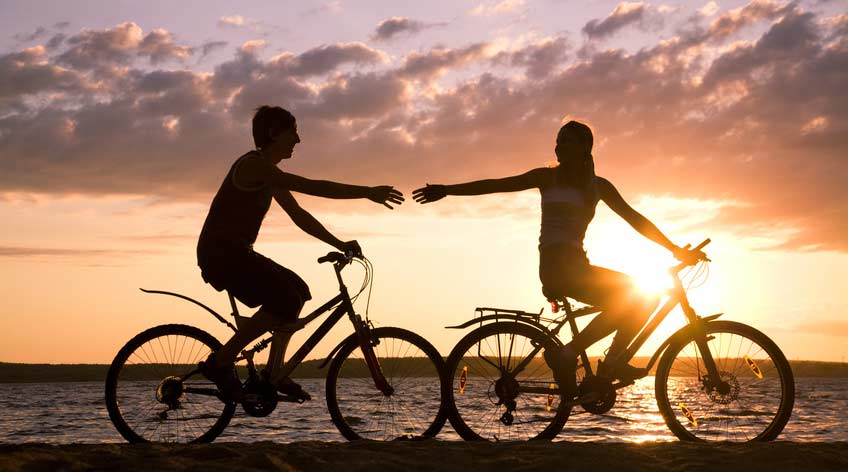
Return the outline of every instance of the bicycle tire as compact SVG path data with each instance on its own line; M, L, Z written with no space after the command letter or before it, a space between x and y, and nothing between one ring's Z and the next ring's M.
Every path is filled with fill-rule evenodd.
M221 347L221 343L207 332L191 326L176 324L169 324L151 328L137 335L124 345L110 365L105 384L105 400L110 419L120 434L129 442L204 443L213 441L227 426L235 411L235 403L223 402L217 396L195 394L181 390L187 383L165 380L183 375L195 369L199 361ZM166 384L181 392L174 409L161 401L167 399ZM214 385L197 373L197 381L190 382L191 387L215 391ZM202 424L195 425L195 419Z
M499 385L507 384L509 376L503 374L503 367L509 372L513 359L523 357L513 355L516 351L508 351L505 359L501 354L506 349L500 349L500 354L495 355L496 346L505 347L506 340L513 349L518 347L524 358L536 349L533 343L541 343L543 348L554 348L559 345L543 331L528 325L510 322L499 322L482 326L470 332L457 343L446 361L444 387L446 391L442 394L448 403L448 416L454 428L463 439L471 441L548 440L554 438L561 431L571 412L571 406L566 406L560 394L534 393L519 393L514 399L516 407L513 414L500 402ZM541 388L557 385L542 355L544 351L540 350L516 380L519 384L536 385ZM500 370L496 380L494 368ZM512 414L511 422L506 413ZM497 344L502 338L504 343Z
M371 440L380 441L435 437L446 422L446 406L441 394L441 379L444 362L436 348L422 337L414 333L400 328L383 327L370 330L372 338L379 341L374 350L384 375L394 390L391 395L385 395L377 389L365 362L356 336L352 336L338 352L329 367L326 382L326 400L331 419L344 437L349 440Z
M707 342L726 387L725 393L718 390L707 391L703 376L705 370L700 362L694 330L667 348L659 363L655 379L656 396L659 409L668 427L680 440L695 441L727 441L740 442L773 440L780 434L791 416L795 396L794 379L789 363L776 344L761 332L747 325L730 321L716 321L706 324Z

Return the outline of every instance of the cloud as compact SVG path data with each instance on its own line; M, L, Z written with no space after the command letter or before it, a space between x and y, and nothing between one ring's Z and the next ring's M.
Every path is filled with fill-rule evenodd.
M492 16L506 14L515 11L524 6L526 0L503 0L499 2L491 4L481 3L479 4L469 11L469 14L473 16Z
M661 20L659 17L653 18L649 17L650 5L640 2L622 2L616 6L612 13L603 20L595 19L588 22L583 27L582 31L589 39L604 39L613 35L628 26L634 24L639 25L641 29L646 29L650 27L656 28L661 26Z
M400 75L414 80L429 81L434 79L449 69L459 67L484 58L488 55L489 43L477 43L458 49L452 49L440 47L436 47L425 53L412 53L405 58L404 63L399 71Z
M702 16L707 17L712 16L719 11L719 7L717 3L713 0L711 0L699 9L698 8L698 13Z
M160 64L138 69L145 33L133 33L132 24L74 35L54 53L38 46L0 56L0 192L25 192L102 194L129 193L206 202L234 158L252 147L248 120L256 106L265 103L280 104L296 113L302 140L287 168L304 175L363 184L390 183L408 191L425 181L447 183L515 174L552 162L556 130L566 116L576 116L592 125L596 138L595 156L598 173L611 179L627 198L641 194L739 202L708 215L704 228L741 233L773 234L771 249L848 251L848 200L844 183L848 170L844 156L848 128L848 52L843 24L792 4L771 6L756 1L729 15L745 21L715 23L726 14L694 18L687 30L634 52L610 47L573 58L566 36L543 39L515 49L498 51L486 42L409 53L396 62L383 62L383 53L360 43L321 44L299 54L287 51L267 60L259 56L266 43L247 42L209 72L169 69ZM732 39L742 24L752 30L745 42ZM451 71L450 81L433 82ZM111 65L112 74L96 73Z
M229 16L222 16L218 21L218 27L226 29L245 29L257 33L266 33L275 28L260 20L244 17L240 15L231 15Z
M37 46L20 51L0 56L0 103L23 96L52 92L60 92L75 93L82 92L86 87L86 81L81 74L49 63L46 49L42 46Z
M172 34L162 29L156 29L145 35L140 27L132 22L125 22L111 29L97 30L87 29L67 39L66 44L70 47L56 58L57 63L77 69L88 70L111 68L130 64L139 57L148 57L151 64L156 65L169 60L182 60L194 53L190 47L175 45Z
M750 3L742 7L727 12L721 15L710 24L708 34L709 38L714 41L728 37L740 30L748 26L763 20L769 20L778 18L793 8L792 4L781 5L775 2L768 0L755 0Z
M156 65L171 59L181 60L187 58L194 53L191 48L174 44L172 34L165 30L161 29L155 29L146 35L141 41L138 46L139 55L148 56L152 64Z
M388 61L387 56L380 51L371 48L362 43L354 42L350 43L338 43L320 46L309 50L293 58L287 66L290 73L301 76L319 75L324 74L336 69L341 65L350 64L362 65L383 63Z
M491 59L494 64L506 64L513 67L524 67L527 75L536 78L542 78L547 76L563 63L568 56L570 45L566 37L557 37L542 40L515 51L503 51L497 54Z
M340 0L335 0L323 4L317 7L305 11L300 15L305 17L319 15L327 13L336 14L340 14L343 10Z
M410 19L406 17L393 17L380 22L371 37L374 41L389 41L394 37L401 34L411 35L430 28L447 25L443 22L439 23L427 23Z
M223 41L209 41L204 43L199 47L200 53L199 61L205 58L210 54L215 51L223 48L227 46L229 42Z
M45 28L39 25L32 33L18 33L13 36L16 41L23 42L31 42L44 37L48 35L49 31Z

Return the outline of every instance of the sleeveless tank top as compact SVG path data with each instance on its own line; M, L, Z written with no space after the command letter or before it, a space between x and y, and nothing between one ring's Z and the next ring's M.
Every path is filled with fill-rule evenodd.
M589 206L582 190L572 186L559 185L553 177L551 183L540 188L542 216L539 244L540 249L556 246L569 246L585 254L583 247L583 242L588 225L593 218L598 200L596 193L590 200Z
M233 252L244 253L251 251L265 216L270 206L273 193L270 185L262 185L251 188L237 187L234 180L234 174L243 160L258 157L255 151L251 151L238 159L231 167L214 198L200 236L197 249L199 266L203 267L208 262L218 256L225 257Z

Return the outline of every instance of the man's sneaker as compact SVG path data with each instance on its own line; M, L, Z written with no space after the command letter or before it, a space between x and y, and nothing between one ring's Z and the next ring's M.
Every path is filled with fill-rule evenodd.
M646 376L648 372L648 370L644 368L638 368L626 363L618 366L614 366L611 361L599 361L597 371L597 375L611 380L618 380L623 383L628 383Z
M224 400L239 402L243 398L242 386L234 367L234 365L222 366L218 366L216 362L215 354L214 352L209 355L205 361L201 361L198 365L201 374L215 384Z
M562 395L565 399L570 399L576 396L578 391L576 381L576 373L577 357L570 348L564 346L560 348L549 350L545 349L544 358L548 365L552 370L554 378L561 389Z
M311 395L303 389L300 385L289 378L285 377L276 384L277 391L288 397L289 401L294 401L300 403L311 400Z

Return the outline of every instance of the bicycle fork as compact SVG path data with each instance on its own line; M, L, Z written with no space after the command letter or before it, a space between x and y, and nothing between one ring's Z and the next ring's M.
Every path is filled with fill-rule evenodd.
M376 387L384 396L391 396L395 389L390 385L383 372L378 359L373 348L378 342L372 338L370 325L358 315L356 315L356 326L359 340L359 344L363 354L364 359Z

